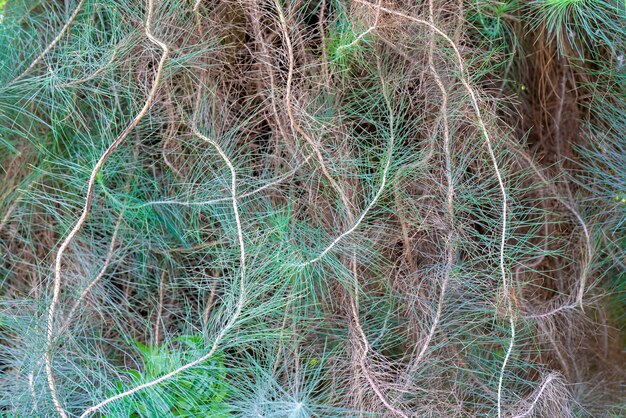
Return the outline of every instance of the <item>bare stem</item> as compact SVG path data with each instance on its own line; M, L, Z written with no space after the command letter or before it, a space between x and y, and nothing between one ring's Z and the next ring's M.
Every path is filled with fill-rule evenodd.
M532 412L539 400L541 396L549 384L558 376L554 373L550 373L544 381L537 392L535 398L529 407L526 412L515 416L514 418L523 418L531 415Z
M106 399L99 403L87 409L79 418L83 418L99 410L110 403L134 394L145 389L159 384L170 379L175 376L206 361L214 355L226 334L234 327L242 312L245 301L245 289L246 257L244 240L236 194L237 180L235 170L230 160L218 144L198 131L194 123L191 128L194 134L213 146L224 161L231 173L231 197L237 231L240 253L240 275L238 299L235 310L227 324L223 327L215 338L210 350L204 355L199 358L176 369L158 378Z
M501 418L502 414L502 388L504 372L513 348L515 339L515 328L514 315L511 304L505 259L505 250L507 233L508 213L508 200L506 189L495 154L492 141L481 113L480 107L476 93L469 83L467 72L463 58L455 42L445 33L438 28L432 23L425 20L408 15L408 14L372 4L364 0L355 0L355 2L380 9L385 12L428 27L438 34L448 42L455 53L460 72L460 80L464 87L468 93L487 147L488 151L498 182L502 197L502 224L499 257L499 263L503 290L507 304L507 311L510 316L511 334L509 346L501 369L498 387L498 417Z
M215 149L229 169L231 177L231 198L233 211L236 225L240 256L239 275L239 290L235 309L229 320L223 328L218 333L209 351L204 355L195 360L180 367L160 377L108 398L97 404L87 409L79 418L83 418L99 410L110 403L134 394L145 389L159 384L166 381L179 374L204 362L212 357L218 349L223 339L232 328L236 325L237 321L241 315L246 299L245 279L246 275L246 253L237 195L237 180L236 171L231 161L217 142L201 133L196 126L201 97L203 91L202 84L198 88L195 110L191 127L192 132L210 145ZM197 10L200 0L198 0L194 7L194 12L199 20L199 14ZM198 26L200 29L200 24L198 21Z
M351 42L349 44L341 45L336 49L336 54L339 55L340 51L344 50L344 49L348 50L360 42L363 38L376 29L379 21L381 9L377 8L373 24L366 30L361 33ZM380 7L382 4L382 0L378 0L378 6Z
M104 276L110 264L114 254L117 238L124 216L124 212L122 211L119 216L112 236L105 262L97 275L81 293L67 315L67 318L64 324L61 328L63 329L67 327L72 320L76 310L82 303L85 298L93 288Z
M86 2L86 0L81 0L77 5L74 11L70 16L68 20L57 35L47 46L23 72L10 82L8 84L9 86L12 85L20 80L24 77L37 66L45 56L52 50L65 34L67 32Z
M295 61L292 43L289 34L287 22L279 0L273 0L279 16L280 26L287 49L288 59L288 71L284 101L285 105L292 129L296 133L300 134L312 148L317 158L323 173L331 185L339 195L347 211L351 206L350 202L345 192L331 175L327 168L322 154L320 148L304 129L301 128L293 112L292 97L292 89Z
M88 183L87 193L81 215L73 228L60 245L55 259L53 295L48 312L46 345L45 350L45 367L52 398L57 411L63 418L68 417L58 398L55 383L52 367L52 351L54 335L54 321L56 309L59 301L62 279L62 267L63 255L86 221L93 201L96 178L101 169L112 154L126 139L130 133L139 123L148 112L154 101L161 81L164 66L169 56L169 50L166 44L154 37L151 30L153 7L153 0L148 0L148 8L145 29L145 33L148 39L162 50L162 54L151 89L143 107L131 122L102 155L93 168Z
M369 385L384 406L394 415L404 418L409 418L406 414L391 403L381 389L368 366L368 354L371 349L368 339L361 325L359 311L359 283L357 267L356 253L353 253L351 262L354 284L353 295L350 296L350 305L356 330L361 339L363 347L358 357L358 362L363 373ZM377 197L384 187L384 181L391 159L395 135L395 122L394 111L388 96L386 83L381 73L380 80L383 90L383 94L389 115L389 123L390 135L389 152L385 169L385 176ZM380 71L380 61L377 56L377 63ZM361 215L360 220L364 217L365 212ZM374 202L371 202L369 207L371 207ZM350 218L354 217L350 212Z
M442 98L442 102L439 113L442 117L445 161L445 168L447 183L447 217L450 230L453 231L454 213L453 204L454 192L454 188L452 176L452 162L449 126L447 114L448 96L447 92L435 67L434 60L434 39L435 31L431 29L430 45L428 57L429 67L431 73L440 91ZM422 345L422 348L413 362L413 370L418 366L433 338L440 320L443 309L446 291L454 261L453 232L451 232L446 243L446 267L441 285L435 316L428 335ZM434 24L433 1L429 0L429 20L434 28Z

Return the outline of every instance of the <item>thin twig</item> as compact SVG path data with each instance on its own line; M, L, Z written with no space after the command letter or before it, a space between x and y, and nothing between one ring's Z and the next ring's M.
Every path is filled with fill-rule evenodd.
M352 314L356 329L362 341L363 348L359 355L358 361L361 369L365 377L373 391L386 408L395 415L404 418L409 418L404 412L393 405L387 398L380 388L367 365L368 358L368 354L371 349L369 342L360 322L359 311L359 284L357 266L356 253L353 251L351 262L353 278L354 278L354 295L349 295ZM395 121L394 112L389 99L385 80L381 73L379 75L385 101L389 114L389 128L390 132L389 149L385 171L385 176L391 160L395 137ZM380 60L377 56L377 61L379 72L381 71ZM350 214L350 218L353 218L351 210L347 208ZM382 190L383 185L379 191Z
M274 70L271 63L271 56L259 21L262 8L256 0L252 5L251 19L253 31L254 31L255 39L259 44L262 55L259 60L266 69L267 74L269 78L269 98L274 119L276 122L280 135L287 146L289 147L290 143L289 137L287 136L283 121L284 118L280 114L278 110L276 96L277 91Z
M93 288L104 276L111 262L114 255L114 252L117 241L117 237L124 217L124 212L122 211L119 216L112 236L105 262L97 275L81 293L67 315L65 323L61 328L62 329L66 328L72 321L75 312L87 295Z
M158 378L140 385L114 396L110 397L95 405L87 409L79 418L84 418L112 402L132 395L142 390L159 384L181 373L202 363L212 357L219 347L219 345L227 333L234 327L242 312L246 298L245 289L246 263L246 254L242 228L237 197L237 178L235 169L231 161L227 156L219 145L213 140L201 133L196 126L198 111L200 104L201 95L203 91L202 84L198 88L198 92L196 100L196 106L191 127L192 132L206 142L213 146L229 169L231 176L231 197L237 232L240 254L240 264L239 269L240 275L238 300L233 314L229 320L215 338L210 350L204 355L199 358L176 369ZM201 0L197 0L194 10L196 14L198 20L199 14L196 9Z
M245 247L236 194L236 187L237 181L234 167L219 145L214 141L200 133L194 125L191 129L195 134L214 147L218 152L228 167L231 172L232 203L236 223L238 239L240 251L240 283L238 301L233 314L228 322L222 329L216 337L208 353L195 360L180 367L158 378L108 398L97 404L87 409L79 418L84 418L112 402L134 394L145 389L161 383L181 373L202 363L212 357L219 347L219 345L226 334L233 328L242 312L245 299L245 283L246 261Z
M514 416L514 418L523 418L529 416L532 412L539 400L544 391L547 387L557 376L555 373L550 373L539 389L535 398L531 404L527 411L521 414Z
M355 296L350 297L350 303L353 319L355 323L355 327L360 338L363 346L362 350L359 354L358 362L363 373L370 386L376 395L386 408L395 415L404 418L408 418L408 415L393 405L390 402L380 388L367 365L368 358L368 354L371 348L366 335L360 323L359 314L358 301L357 297L358 293L358 273L356 269L356 256L353 254L352 261L352 271L355 278Z
M80 0L71 16L69 18L56 37L48 45L44 50L23 72L10 82L9 81L8 86L12 85L23 78L25 76L51 51L65 34L68 30L74 21L86 2L86 0Z
M57 411L63 418L68 417L58 398L56 390L52 367L52 349L54 333L54 318L60 294L62 277L62 267L63 255L86 221L93 201L96 178L102 167L114 151L125 141L129 134L139 123L147 113L155 99L160 83L165 63L169 56L169 50L166 44L154 37L151 30L153 7L153 0L148 0L148 5L145 29L145 33L148 39L162 50L162 54L151 89L143 107L131 122L102 155L92 170L88 183L87 193L81 216L73 228L60 245L56 256L54 269L55 273L52 300L49 308L47 324L47 334L45 352L45 366L52 398Z
M389 171L391 163L391 158L394 151L394 137L393 128L391 128L387 156L382 178L381 183L375 195L368 205L359 216L350 228L338 236L317 256L312 259L298 265L298 267L305 267L319 261L341 241L356 230L372 208L376 205L386 186ZM394 123L392 115L390 113L390 127Z
M288 27L284 13L278 0L273 0L278 13L281 29L287 49L288 59L288 70L285 94L284 99L285 106L290 122L292 128L294 132L300 134L312 148L317 158L324 175L339 195L345 208L351 208L350 202L346 194L334 178L330 174L327 168L322 154L320 148L304 129L302 129L297 121L293 111L293 107L291 102L292 98L292 88L295 62L292 43L289 34Z
M36 394L34 383L34 373L31 371L28 375L28 383L30 391L30 393L33 399L33 408L34 412L38 412L38 400Z
M562 311L571 310L576 308L580 306L577 304L565 304L551 310L547 312L540 314L534 314L521 316L524 318L533 319L540 319L548 317L556 314Z
M336 55L339 55L342 50L346 49L348 50L361 41L363 38L376 29L379 21L381 9L377 8L373 24L366 30L358 35L353 41L348 44L341 45L337 47L336 51ZM378 0L378 6L380 7L382 4L382 0Z
M442 103L440 109L440 113L442 117L444 134L444 149L446 170L447 188L447 210L448 226L453 232L454 213L453 204L454 192L454 188L452 176L452 163L449 125L447 114L448 94L435 67L434 60L434 39L435 31L431 29L430 47L428 57L429 69L440 91L442 98ZM420 351L414 361L414 365L411 371L416 369L430 344L434 336L435 332L440 320L443 309L447 286L454 261L453 248L454 247L452 231L446 242L446 267L441 285L435 316L428 335L423 343ZM433 27L435 26L432 0L429 0L429 20Z
M109 65L113 62L117 55L118 49L115 49L111 55L111 56L107 63L101 66L92 73L84 78L65 83L59 84L58 87L63 88L83 84L95 78L104 71L106 70Z
M493 144L483 119L477 97L474 89L470 86L467 75L467 71L461 54L455 42L446 34L430 22L409 15L401 12L372 4L364 0L355 0L355 2L379 9L389 14L395 15L416 23L427 26L444 38L451 46L456 56L460 74L460 80L470 96L471 101L478 120L498 182L502 197L502 228L499 255L499 265L501 273L501 279L503 290L507 304L507 310L509 314L511 330L511 336L509 345L501 368L498 386L498 397L497 401L498 409L498 417L502 418L502 388L504 373L515 342L515 322L510 299L505 260L505 250L507 233L508 213L508 206L506 189L493 148Z
M124 210L137 210L151 206L168 205L189 207L200 206L205 206L212 205L229 201L233 198L230 197L225 197L202 201L187 201L163 200L151 201L136 205L126 205L119 201L116 202L121 205ZM304 165L313 157L309 155L293 169L281 176L255 189L237 196L238 200L244 199L259 193L267 189L275 186L287 180L291 177ZM116 199L112 196L113 199Z

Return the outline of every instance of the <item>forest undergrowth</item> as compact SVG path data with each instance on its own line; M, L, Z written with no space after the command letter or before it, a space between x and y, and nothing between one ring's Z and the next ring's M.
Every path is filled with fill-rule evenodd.
M5 417L605 417L626 417L626 2L615 0L316 0L0 0L0 416Z

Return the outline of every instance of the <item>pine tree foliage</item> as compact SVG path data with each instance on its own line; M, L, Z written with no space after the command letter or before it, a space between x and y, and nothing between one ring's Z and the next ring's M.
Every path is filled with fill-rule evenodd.
M626 3L609 0L458 1L304 0L71 0L64 2L0 0L0 415L10 417L357 417L560 417L623 416L626 244Z

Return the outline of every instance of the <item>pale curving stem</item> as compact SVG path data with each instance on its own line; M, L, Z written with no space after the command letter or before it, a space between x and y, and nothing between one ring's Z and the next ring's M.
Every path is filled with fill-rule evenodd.
M380 6L382 5L382 0L379 0L378 3L379 8L377 8L376 13L374 18L374 22L369 28L358 35L353 41L348 44L340 45L336 50L337 55L339 55L340 51L344 50L344 49L348 50L357 44L366 36L377 28L381 12Z
M514 416L514 418L523 418L527 417L531 415L541 396L549 384L559 376L555 373L550 373L542 384L537 392L535 398L529 407L524 413Z
M512 352L515 341L515 318L510 298L505 257L508 217L508 198L505 185L493 147L493 143L483 119L476 93L469 83L466 67L462 56L455 42L444 32L431 22L401 12L376 5L364 0L354 0L355 2L379 9L384 12L428 27L445 39L454 51L459 69L461 82L468 93L481 131L495 172L502 197L502 224L499 255L499 263L502 286L505 297L511 330L510 342L501 369L498 384L498 394L497 401L498 417L502 418L502 389L505 370Z
M360 322L359 315L358 301L357 297L358 293L358 273L356 269L356 255L352 255L352 272L355 279L355 296L350 298L350 305L356 330L361 340L363 346L361 351L358 356L358 361L361 369L369 385L383 405L394 415L403 418L408 418L408 415L393 405L387 398L379 386L375 378L367 365L369 351L372 349Z
M118 218L111 241L109 245L109 249L104 263L97 275L81 293L79 297L75 302L67 315L64 323L59 328L59 333L63 333L69 326L72 323L75 313L86 297L95 286L104 276L109 267L113 257L118 233L125 213L123 211ZM39 366L42 363L38 362Z
M199 131L196 125L201 96L203 91L202 84L198 88L196 100L196 105L191 126L192 132L215 149L229 169L231 177L231 201L236 225L240 256L239 294L235 309L230 319L217 335L209 351L204 355L195 360L180 367L160 377L108 398L87 409L79 418L85 418L109 404L118 400L132 395L143 390L161 383L187 370L197 366L211 358L217 351L223 339L236 324L242 312L246 299L245 279L246 271L246 253L237 195L237 178L234 166L219 144ZM201 0L196 0L193 10L196 16L198 29L201 34L200 15L198 10Z
M565 304L550 310L544 313L538 314L536 314L524 315L523 318L534 319L540 319L549 317L563 311L572 310L580 306L577 305L579 304Z
M70 16L68 20L57 35L47 46L23 72L10 82L8 83L8 87L9 86L17 82L27 75L31 71L35 68L50 51L55 47L71 26L86 2L86 0L80 0L76 7L74 11Z
M509 315L509 321L511 333L509 346L508 346L506 354L501 367L498 382L497 400L497 404L498 418L502 418L502 396L504 376L508 362L512 353L516 336L515 316L512 312ZM507 294L508 308L511 312L511 303L509 299L508 292Z
M393 144L391 144L389 149L388 158L384 170L380 186L375 195L363 212L359 216L351 227L338 236L317 256L309 260L297 265L297 267L305 267L319 261L327 254L338 244L345 238L353 233L360 225L371 209L376 205L386 186L390 163L391 161L391 155L393 151Z
M72 321L75 313L86 297L105 275L109 267L114 255L114 252L117 241L117 237L124 217L124 210L120 214L116 223L104 264L96 276L83 290L75 302L67 315L65 322L61 327L62 330L66 329Z
M30 395L32 396L33 400L33 408L34 412L38 413L38 400L35 389L34 382L34 375L31 371L28 375L28 383L30 391Z
M78 85L83 84L92 80L99 76L103 72L112 64L115 59L119 50L115 49L106 64L103 65L98 68L92 73L85 77L81 79L74 80L66 83L59 84L58 87L64 88Z
M256 59L265 67L267 75L269 79L269 99L272 111L272 115L277 125L279 133L286 145L295 156L296 153L290 148L290 139L287 134L283 122L283 117L279 114L276 97L276 82L274 73L274 69L271 64L271 55L261 27L260 20L262 6L258 0L250 3L251 23L255 39L261 50L262 56ZM324 42L322 36L322 44Z
M196 0L193 7L192 11L196 14L196 22L198 30L201 34L203 32L200 23L201 25L201 17L199 13L199 8L202 2L202 0Z
M205 206L212 205L229 201L233 198L230 197L224 197L202 201L188 201L166 200L149 201L138 205L125 205L121 202L117 201L126 210L136 210L152 206L166 205L190 207L199 206ZM283 175L255 189L237 196L238 200L244 199L257 194L263 191L278 185L284 182L294 175L298 170L312 158L311 154L304 159L304 160L291 170Z
M345 238L354 232L358 228L369 212L377 203L385 188L387 183L393 154L395 147L395 120L392 107L387 96L386 87L383 80L383 89L386 103L390 113L389 116L390 135L386 160L380 185L375 195L368 205L361 213L351 227L338 236L317 256L312 259L297 265L299 267L305 267L315 263L322 259L327 254L339 243ZM346 210L350 211L350 206L346 206Z
M145 36L162 50L162 54L156 72L151 89L142 108L131 122L101 156L93 168L88 181L87 193L81 215L73 228L62 242L56 254L54 270L53 296L49 307L47 319L47 335L45 349L45 368L52 399L56 409L61 417L66 418L67 415L58 398L55 383L52 367L52 350L54 335L54 318L59 300L62 281L62 265L64 253L83 226L87 219L93 202L96 177L110 156L127 138L131 131L135 128L148 112L154 101L161 81L164 66L169 56L169 50L166 44L154 37L151 31L153 8L153 0L148 0L148 5L145 29Z
M208 353L195 360L180 367L158 378L140 385L116 395L108 398L89 408L79 416L82 418L86 417L113 402L132 395L143 390L161 383L179 374L204 362L212 357L218 349L221 342L228 332L236 325L237 321L241 315L246 298L245 291L246 257L245 247L237 197L237 179L235 169L232 163L218 144L213 140L202 134L195 125L195 118L191 129L193 133L214 147L229 169L231 174L231 197L237 232L240 254L240 275L238 300L235 309L230 319L217 335ZM199 99L202 90L200 87L198 94Z
M289 35L286 19L278 0L274 0L287 50L289 64L285 97L285 105L293 131L299 133L313 149L324 175L339 195L351 222L354 222L352 227L338 237L317 257L298 266L303 267L318 261L328 253L338 243L344 238L356 230L369 211L377 202L385 187L394 148L394 128L395 122L392 109L387 96L386 87L383 79L383 89L386 103L390 113L390 125L391 129L388 153L381 185L374 198L355 222L351 203L343 190L328 171L319 147L315 142L299 125L294 115L291 100L291 93L294 69L294 62L293 49ZM395 415L405 418L408 416L391 404L381 390L367 367L367 357L370 347L366 336L360 324L358 310L358 303L355 299L358 294L358 281L356 277L355 262L353 259L353 273L355 277L355 297L350 297L350 303L355 325L364 345L363 350L359 356L359 363L370 386L376 395L386 408Z
M351 267L354 280L354 296L349 295L351 309L355 327L363 345L362 351L358 354L358 361L361 369L369 385L383 405L394 415L404 418L409 418L405 413L390 402L379 386L378 383L367 365L369 351L371 350L371 346L360 322L359 309L359 284L357 266L356 253L352 252ZM395 120L394 111L388 96L387 85L381 73L379 76L383 92L383 96L389 113L389 128L390 132L389 151L387 158L386 172L390 163L393 151L395 136ZM381 71L380 60L377 56L377 64L380 72ZM352 220L354 217L349 207L347 209Z
M328 171L322 154L320 148L302 127L298 123L293 111L292 98L292 88L295 62L292 43L289 34L287 22L281 6L278 0L274 0L274 4L279 16L280 26L287 49L288 61L288 70L284 102L288 116L293 132L301 135L313 150L319 163L324 176L339 195L343 204L347 211L350 211L351 205L347 195L341 187Z
M429 69L440 91L442 99L442 103L439 111L442 118L445 161L445 168L447 184L447 209L448 227L453 231L454 216L453 201L455 192L452 175L452 156L449 125L447 113L448 99L448 95L444 85L435 67L434 58L434 39L435 31L432 29L435 25L434 18L433 1L429 0L429 21L432 26L431 30L430 44L428 57ZM416 370L430 345L440 321L443 309L447 287L454 261L454 247L452 231L446 243L446 265L439 295L436 312L428 334L417 356L413 362L412 373Z
M582 261L581 274L579 287L576 296L576 304L584 311L583 299L584 297L588 270L594 254L591 242L591 237L589 228L577 209L570 202L563 198L558 196L554 187L543 174L535 164L531 157L521 150L514 144L510 144L515 151L535 173L546 187L550 188L555 195L555 199L565 207L568 211L574 215L583 232L585 239L585 248L586 250L585 257ZM569 309L572 305L569 305L565 308ZM549 316L549 313L544 316ZM541 317L542 315L534 317Z

